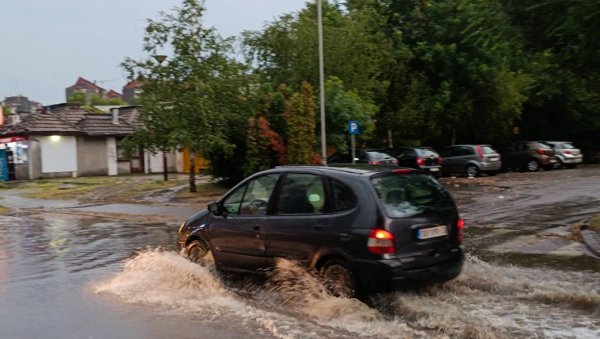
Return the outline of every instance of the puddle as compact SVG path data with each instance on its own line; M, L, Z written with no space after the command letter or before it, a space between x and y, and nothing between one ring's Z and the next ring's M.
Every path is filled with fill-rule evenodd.
M467 260L463 274L451 282L417 291L392 293L372 296L368 305L355 299L338 298L329 294L317 278L292 262L282 260L273 274L264 284L246 283L227 283L214 271L214 267L203 267L189 262L173 251L147 250L126 261L120 272L93 285L92 290L101 295L112 295L127 303L150 306L158 312L172 314L197 314L208 321L226 318L251 330L262 331L279 338L440 338L455 337L488 338L541 337L556 338L600 336L600 296L597 283L600 279L599 272L567 272L544 269L507 266L487 263L473 256Z

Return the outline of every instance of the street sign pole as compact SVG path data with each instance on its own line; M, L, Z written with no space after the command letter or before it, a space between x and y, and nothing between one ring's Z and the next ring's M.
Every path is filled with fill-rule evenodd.
M355 135L360 134L359 122L357 121L348 121L348 131L351 137L351 150L352 162L354 165L356 156L355 139Z
M351 134L351 142L352 158L352 162L354 165L356 158L355 139L355 134Z

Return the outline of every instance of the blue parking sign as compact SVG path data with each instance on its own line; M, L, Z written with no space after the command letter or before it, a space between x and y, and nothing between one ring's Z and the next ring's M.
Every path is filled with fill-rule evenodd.
M360 126L358 121L349 121L348 124L348 130L349 134L354 135L359 135L360 133Z

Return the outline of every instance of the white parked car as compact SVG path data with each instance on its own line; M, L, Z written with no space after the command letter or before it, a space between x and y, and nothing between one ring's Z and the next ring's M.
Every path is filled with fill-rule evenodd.
M583 159L580 149L576 148L571 142L561 141L546 141L544 142L554 149L558 167L562 167L573 168L578 164L582 163Z

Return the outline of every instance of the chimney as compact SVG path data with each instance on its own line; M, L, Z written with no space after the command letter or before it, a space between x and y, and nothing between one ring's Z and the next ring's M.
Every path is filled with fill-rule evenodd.
M113 108L111 109L112 117L112 123L115 124L119 124L119 108Z

